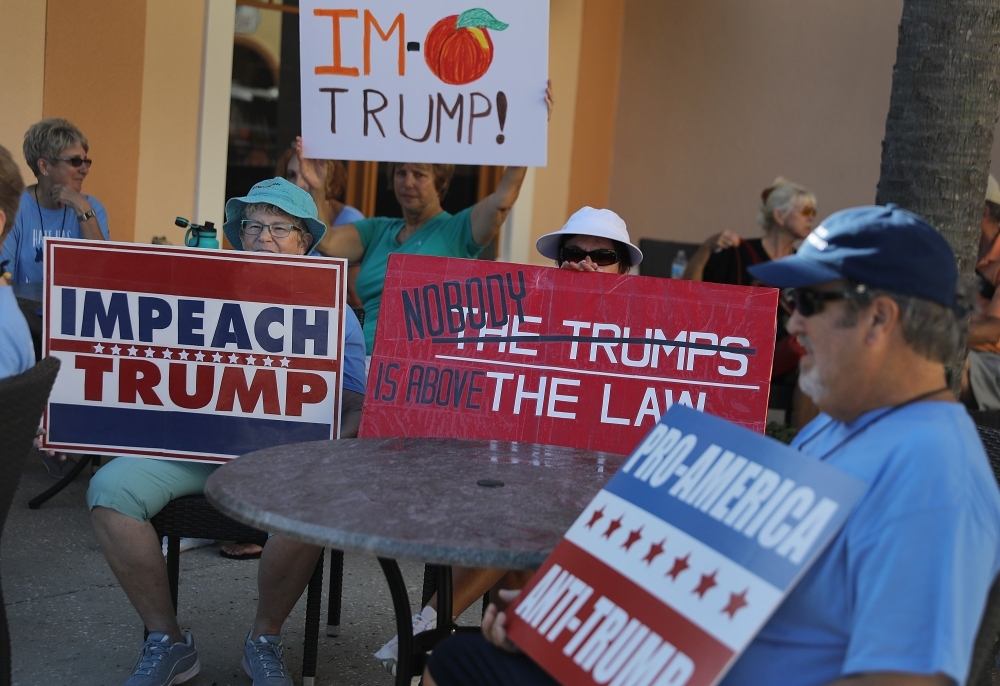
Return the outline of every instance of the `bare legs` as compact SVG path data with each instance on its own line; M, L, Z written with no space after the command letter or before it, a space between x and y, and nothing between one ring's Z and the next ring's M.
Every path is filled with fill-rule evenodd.
M251 639L255 640L262 634L280 634L283 623L307 586L323 548L292 540L276 534L269 539L262 553L258 574L259 599Z

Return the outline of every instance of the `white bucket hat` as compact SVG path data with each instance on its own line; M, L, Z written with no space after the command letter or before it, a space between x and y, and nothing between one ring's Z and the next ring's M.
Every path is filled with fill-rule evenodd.
M624 221L614 211L585 206L573 214L560 230L540 237L536 242L536 248L540 254L552 260L559 261L560 244L564 238L573 235L587 235L605 238L625 244L628 249L632 266L638 265L643 259L642 252L631 241Z

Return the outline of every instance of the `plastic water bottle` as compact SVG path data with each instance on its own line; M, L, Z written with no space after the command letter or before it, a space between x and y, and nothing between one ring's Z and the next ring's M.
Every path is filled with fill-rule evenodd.
M214 226L213 222L207 221L201 226L191 223L187 220L181 217L177 217L175 224L183 228L188 228L184 241L185 246L192 247L216 249L220 249L220 244L217 238L217 231Z
M679 250L671 267L671 278L678 279L682 278L687 266L687 259L685 251L683 249Z

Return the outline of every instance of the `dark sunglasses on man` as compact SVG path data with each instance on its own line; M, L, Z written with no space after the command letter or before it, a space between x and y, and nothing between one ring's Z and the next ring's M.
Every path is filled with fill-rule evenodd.
M51 162L67 162L74 168L78 168L85 164L89 167L93 164L93 159L76 156L68 158L63 157L51 158L47 158Z
M822 312L827 302L845 299L849 292L845 290L822 291L806 288L785 288L783 294L786 299L794 304L794 308L802 316L807 318ZM859 284L852 289L858 293L866 291L866 286Z
M585 261L588 256L596 266L609 266L619 262L619 256L617 251L613 249L599 249L590 251L586 251L579 247L571 246L561 248L560 257L563 262L572 262L577 263Z

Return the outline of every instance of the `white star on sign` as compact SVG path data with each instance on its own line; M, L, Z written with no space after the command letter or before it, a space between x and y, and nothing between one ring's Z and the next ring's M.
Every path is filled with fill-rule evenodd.
M214 353L212 357L214 362L218 363L222 361L222 356L220 353L216 352L217 353Z
M119 354L121 350L120 346L116 345L115 345L111 348L111 352L114 356Z
M103 345L99 343L98 343L94 345L94 352L97 353L102 353L104 349Z
M205 358L205 354L200 351L196 353L195 358L196 360L200 362L204 360Z
M168 349L164 349L163 353L163 357L168 359L172 358L172 352Z
M263 359L263 364L266 366L270 367L272 364L272 359L268 356Z
M282 367L288 367L289 365L290 360L287 358L282 358L280 362Z
M238 362L238 356L235 354L231 354L228 358L229 362L234 363L234 364Z
M256 361L255 357L251 355L247 357L246 361L248 365L255 365Z
M133 346L128 349L129 356L136 356L138 351L134 346Z
M183 360L187 360L189 356L189 354L186 350L182 350L178 357Z
M152 348L148 348L144 351L145 357L150 358L154 357L155 352Z

